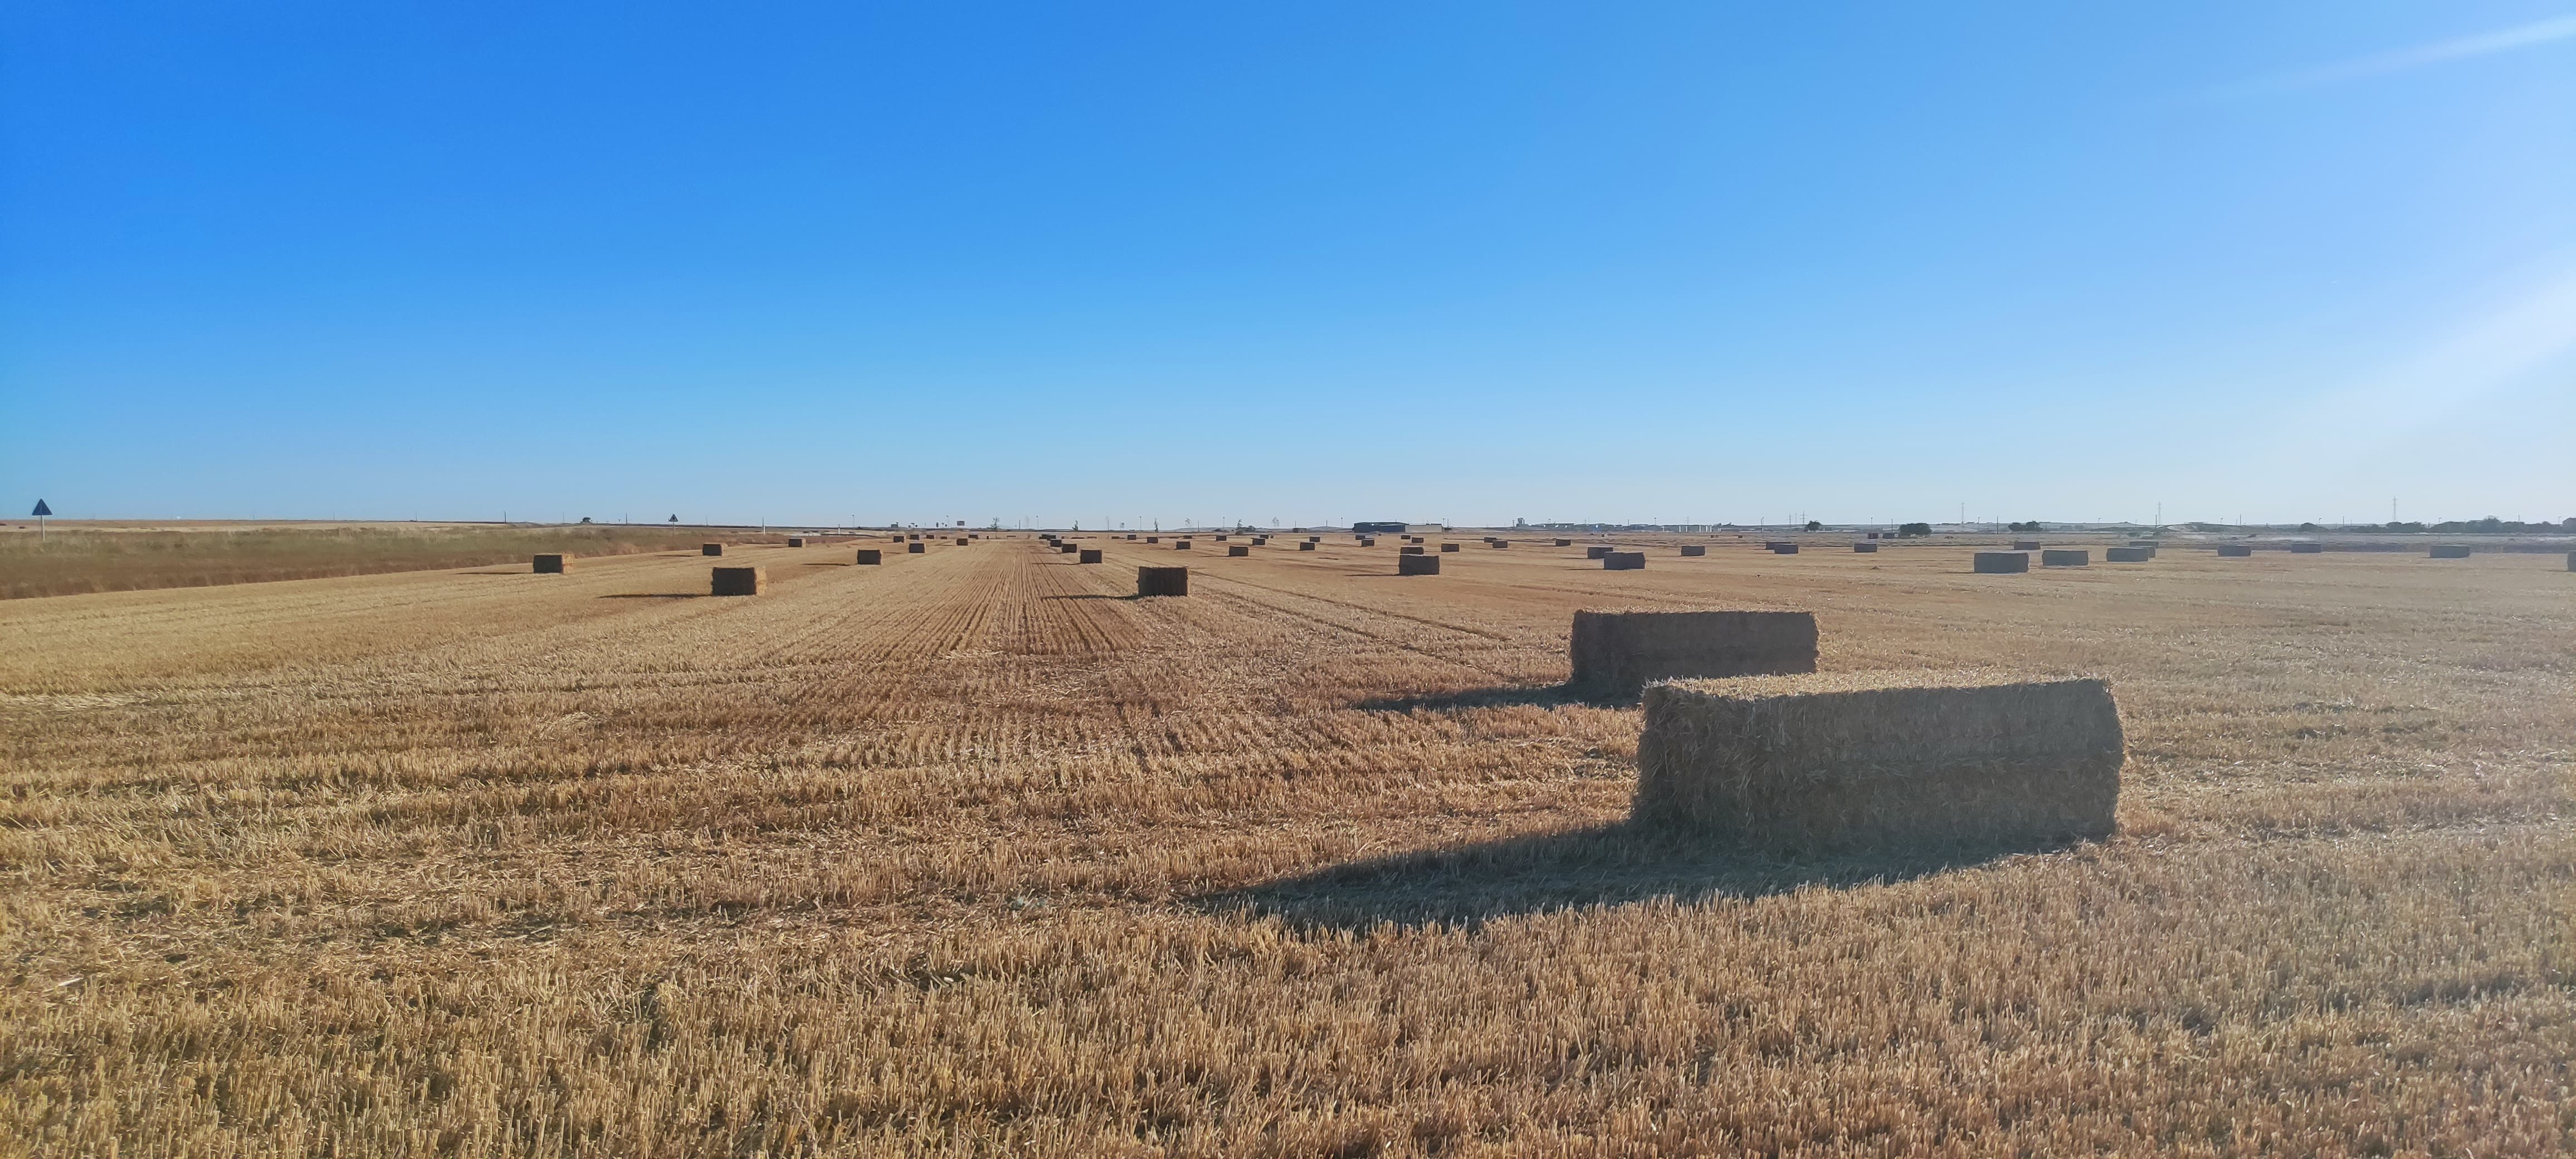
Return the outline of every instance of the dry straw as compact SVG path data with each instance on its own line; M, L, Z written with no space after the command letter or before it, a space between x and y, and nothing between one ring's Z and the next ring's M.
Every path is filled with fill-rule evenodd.
M757 566L743 567L730 567L720 566L711 569L711 594L715 596L758 596L765 585L765 569Z
M1580 611L1574 613L1570 640L1571 684L1619 695L1634 695L1648 683L1669 679L1812 673L1817 667L1818 630L1812 613L1784 611Z
M2043 843L2112 833L2125 750L2121 725L2108 685L2099 679L2009 683L1971 674L1882 673L1767 677L1657 684L1645 689L1635 819L1700 832L1728 846L1803 851L1954 844Z
M532 558L532 572L538 574L565 574L568 570L568 557L563 554L535 554Z

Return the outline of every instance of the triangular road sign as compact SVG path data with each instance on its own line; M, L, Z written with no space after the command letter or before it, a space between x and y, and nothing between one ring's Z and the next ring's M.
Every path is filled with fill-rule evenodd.
M31 517L49 517L52 513L47 503L40 498L37 502L34 509L31 513Z

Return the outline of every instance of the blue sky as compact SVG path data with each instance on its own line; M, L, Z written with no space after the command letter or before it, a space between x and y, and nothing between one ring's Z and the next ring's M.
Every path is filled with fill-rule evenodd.
M1644 520L2149 519L2364 519L2576 514L2576 6L2528 3L1841 5L507 5L18 3L0 13L0 500L76 516L897 520Z

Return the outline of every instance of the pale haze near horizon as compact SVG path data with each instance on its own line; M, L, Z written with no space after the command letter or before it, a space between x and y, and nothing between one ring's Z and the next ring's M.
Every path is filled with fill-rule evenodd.
M0 500L69 517L559 519L719 522L1345 523L1358 519L1665 522L1984 520L2349 521L2576 516L2576 13L2552 4L2313 5L2248 12L2213 3L2114 13L2013 5L1954 11L1302 7L1291 13L1136 7L1080 15L1030 8L517 11L499 6L15 7L0 26Z

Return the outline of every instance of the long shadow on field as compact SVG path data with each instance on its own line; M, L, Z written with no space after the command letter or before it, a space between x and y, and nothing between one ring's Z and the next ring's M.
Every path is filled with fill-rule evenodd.
M1622 905L1661 899L1690 903L1716 897L1757 897L1817 886L1836 888L1910 880L2037 850L2031 846L1960 848L1788 861L1712 847L1705 838L1624 822L1399 854L1353 862L1245 889L1202 895L1190 903L1206 912L1280 916L1295 925L1362 931L1382 924L1480 927L1491 920L1566 909Z
M1634 707L1640 700L1635 694L1622 698L1589 687L1567 684L1540 686L1497 686L1467 689L1449 693L1401 697L1374 698L1357 702L1353 707L1368 711L1404 712L1418 710L1438 711L1467 708L1522 706L1556 707L1577 705L1591 707Z
M604 599L685 599L708 598L708 593L615 593L613 594L604 594L598 597Z
M1135 594L1119 595L1097 594L1058 594L1039 597L1043 600L1101 600L1136 601L1146 598Z

